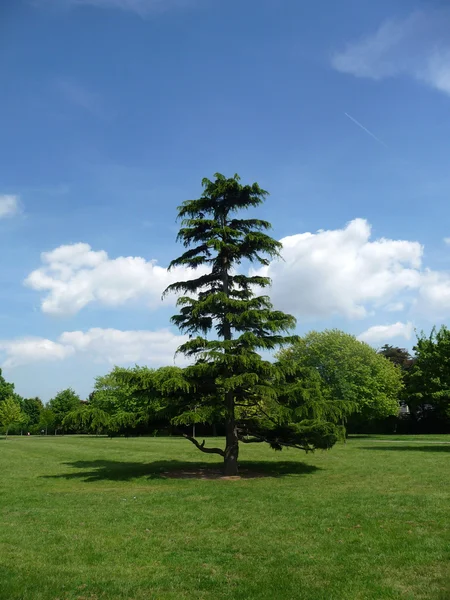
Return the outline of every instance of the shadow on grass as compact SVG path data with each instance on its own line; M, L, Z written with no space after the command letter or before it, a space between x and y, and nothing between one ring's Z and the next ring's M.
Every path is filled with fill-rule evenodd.
M360 449L382 451L399 451L408 452L412 451L429 452L450 452L450 444L444 445L440 445L436 442L435 445L404 445L399 443L398 445L382 445L382 444L375 446L364 446Z
M40 477L52 479L78 479L88 482L107 480L118 481L126 481L142 477L149 479L243 479L271 477L279 477L289 475L304 475L313 473L320 468L300 462L282 461L278 462L266 461L240 461L239 477L224 477L222 463L211 463L187 462L174 460L156 461L149 463L138 463L107 460L94 460L92 461L78 461L62 463L67 466L79 470L57 475L49 475Z

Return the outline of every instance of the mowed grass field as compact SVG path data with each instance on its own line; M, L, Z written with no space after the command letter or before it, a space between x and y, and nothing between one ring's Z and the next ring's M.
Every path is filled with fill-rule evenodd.
M214 456L202 454L182 438L111 439L90 437L46 437L0 439L0 600L192 599L325 600L450 600L450 435L400 438L356 437L330 451L306 455L293 450L277 453L262 445L243 446L241 450L243 479L232 480L209 477L200 468L219 466Z

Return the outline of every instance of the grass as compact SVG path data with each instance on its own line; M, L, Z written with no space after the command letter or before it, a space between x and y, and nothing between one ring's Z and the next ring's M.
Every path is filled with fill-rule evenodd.
M307 455L291 450L275 453L262 445L244 446L241 450L243 475L258 472L262 477L231 480L201 478L196 475L208 466L219 467L213 456L201 454L187 442L178 438L119 439L33 436L0 441L1 486L0 491L0 599L5 600L149 600L218 600L225 599L248 600L448 600L450 596L450 476L450 436L397 438L357 437L328 451Z

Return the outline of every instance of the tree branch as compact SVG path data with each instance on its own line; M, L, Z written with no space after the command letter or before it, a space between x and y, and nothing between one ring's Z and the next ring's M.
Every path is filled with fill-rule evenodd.
M191 442L201 451L205 453L214 454L218 454L223 457L225 456L225 452L222 449L218 448L205 448L205 440L200 444L196 439L188 435L183 433L183 437L190 441Z
M279 446L295 448L295 449L302 450L306 452L311 451L311 448L289 443L288 442L284 442L278 439L276 440L271 440L267 438L259 436L254 436L250 438L239 435L239 441L243 443L260 443L264 442L269 444L275 443L279 445Z

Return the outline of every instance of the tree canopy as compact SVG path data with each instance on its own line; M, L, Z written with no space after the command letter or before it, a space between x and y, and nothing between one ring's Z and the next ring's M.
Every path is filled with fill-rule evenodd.
M25 416L21 409L20 404L14 397L10 396L2 401L0 404L0 423L5 430L7 438L9 430L12 425L19 424L23 421Z
M365 343L358 340L353 336L338 330L326 330L322 332L313 331L298 339L289 347L279 352L278 357L282 364L292 364L291 386L295 389L307 387L320 401L312 404L311 410L321 410L323 418L333 421L344 421L355 412L361 413L368 419L380 418L398 414L399 407L398 400L402 385L402 377L399 369L382 355Z
M443 428L450 423L450 331L445 325L438 330L434 327L428 336L422 332L418 337L414 350L416 355L413 367L408 372L406 380L406 391L407 403L414 414L418 419L426 417L426 413L430 413L434 420L441 420Z

